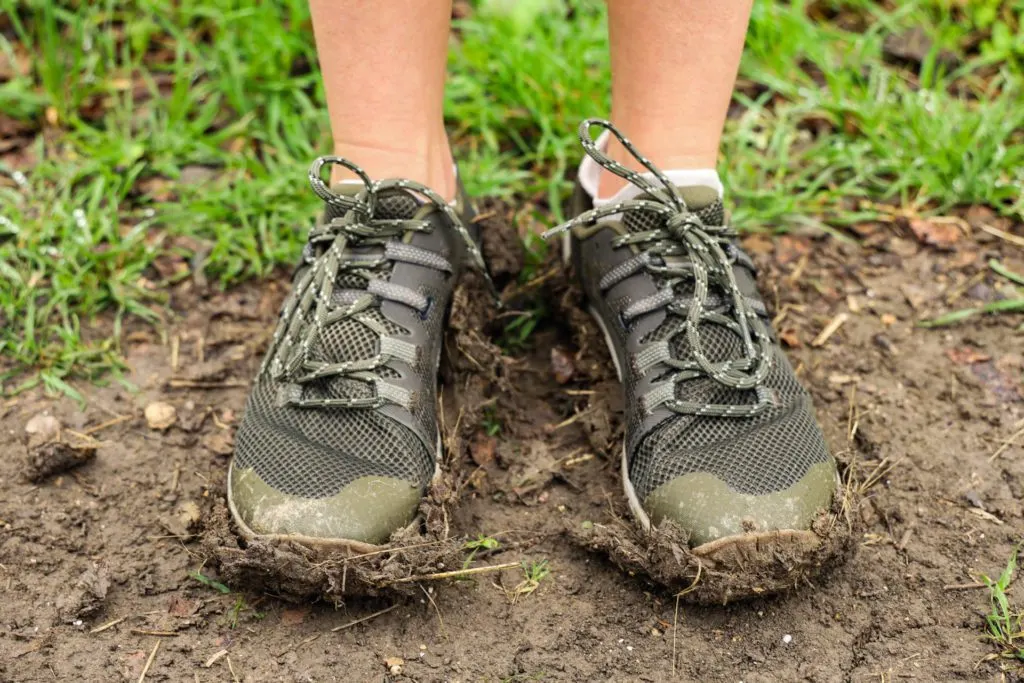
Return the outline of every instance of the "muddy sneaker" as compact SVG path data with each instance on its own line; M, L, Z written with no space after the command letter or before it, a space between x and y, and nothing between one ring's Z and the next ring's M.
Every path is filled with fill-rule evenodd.
M424 186L405 180L371 181L362 170L342 158L319 158L310 169L310 184L327 205L323 219L312 229L272 341L249 397L229 474L228 503L236 522L246 537L283 537L316 545L359 547L383 542L414 519L421 496L439 469L440 437L436 414L436 386L444 320L461 265L467 256L483 271L483 260L469 229L469 204L462 199L453 207ZM320 177L324 167L339 163L355 172L363 181L329 188Z
M577 186L572 220L548 233L564 232L566 259L571 258L593 314L604 333L626 393L627 429L622 460L623 483L633 513L645 529L669 519L682 527L696 552L738 544L750 547L766 535L792 540L797 546L816 543L807 530L816 513L830 507L836 484L836 468L814 416L811 401L778 345L756 286L754 264L738 245L715 189L675 187L608 122L593 120L582 123L579 135L587 154L606 169L628 180L643 191L639 198L592 210L589 197ZM595 125L610 130L650 173L635 174L600 152L589 131Z

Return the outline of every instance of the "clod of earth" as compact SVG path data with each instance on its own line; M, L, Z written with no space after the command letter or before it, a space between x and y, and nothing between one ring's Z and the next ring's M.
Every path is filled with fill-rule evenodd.
M46 415L38 415L27 422L25 429L27 436L25 461L22 471L23 478L32 483L39 483L54 475L67 471L89 461L95 457L98 443L89 439L76 439L72 442L65 440L60 423L54 417Z
M163 402L154 402L147 405L144 410L145 418L150 429L159 430L165 430L174 425L177 420L177 412L173 405Z
M77 620L93 617L100 612L109 590L110 580L105 566L85 570L69 592L61 596L57 602L57 622L71 623Z

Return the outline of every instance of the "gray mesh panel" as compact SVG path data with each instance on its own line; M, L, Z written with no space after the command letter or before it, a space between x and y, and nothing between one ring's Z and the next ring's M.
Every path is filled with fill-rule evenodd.
M277 406L275 401L276 389L270 381L256 383L247 405L245 418L236 437L235 457L238 467L252 467L267 484L285 493L308 498L328 497L337 493L348 483L362 476L383 475L416 482L425 488L433 473L434 455L426 451L419 438L404 426L377 412L368 410L316 409Z
M814 417L809 397L797 382L788 363L778 357L765 384L773 389L780 405L750 419L711 418L678 415L668 418L642 440L630 461L630 478L641 500L659 486L676 477L695 472L706 472L716 475L737 492L759 495L788 488L802 478L813 464L829 461L828 451ZM713 402L744 402L738 394L751 394L714 386L710 379L681 384L678 393L690 400Z

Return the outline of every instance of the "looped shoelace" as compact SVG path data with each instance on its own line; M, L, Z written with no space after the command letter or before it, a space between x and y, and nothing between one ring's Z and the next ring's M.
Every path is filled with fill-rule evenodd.
M383 382L377 371L394 357L414 365L419 355L413 344L389 337L387 329L367 311L386 299L406 305L425 317L433 302L412 288L392 283L381 277L386 276L395 262L406 262L449 273L455 272L452 264L438 253L399 241L406 232L430 232L434 225L428 220L374 218L381 193L392 190L413 191L442 212L464 243L472 264L480 271L494 295L495 289L486 270L482 254L460 217L446 200L423 184L403 179L372 180L359 166L342 157L328 156L317 158L309 169L309 181L314 193L335 209L337 216L311 229L304 259L310 264L282 312L282 322L275 333L265 367L276 381L286 383L283 401L293 405L319 407L376 408L390 402L409 408L411 396L407 390ZM380 340L380 351L371 358L350 361L328 362L311 358L310 350L328 326L349 318L369 328ZM363 382L375 388L372 397L302 398L302 385L325 377L340 377ZM355 173L366 187L354 196L335 194L321 178L324 168L337 164ZM338 284L341 276L357 276L367 283L362 291ZM384 247L380 255L360 256L352 252L355 247Z
M660 280L659 292L634 302L620 312L626 325L636 318L663 308L670 314L666 338L637 355L636 364L641 374L661 362L675 371L642 399L647 412L660 405L681 414L751 417L773 405L771 392L763 383L771 369L772 341L758 314L766 314L761 302L743 296L731 267L736 260L750 261L730 243L736 232L725 226L710 226L689 209L679 191L651 161L644 157L614 125L598 118L582 121L578 135L585 152L604 168L638 187L650 198L629 200L590 210L544 233L545 238L618 214L647 211L665 219L662 227L621 236L612 241L615 248L630 245L639 253L606 273L598 283L602 292L643 270ZM727 388L754 391L756 402L739 404L712 404L678 400L675 393L676 384L704 376ZM702 322L723 326L739 336L742 344L741 358L714 363L707 355L701 329ZM609 131L658 183L614 161L599 149L589 130L595 126ZM693 360L674 358L670 351L672 339L684 332ZM691 281L695 287L686 301L676 291L676 285ZM725 298L709 292L712 282L725 290ZM683 262L671 262L665 257L683 257Z

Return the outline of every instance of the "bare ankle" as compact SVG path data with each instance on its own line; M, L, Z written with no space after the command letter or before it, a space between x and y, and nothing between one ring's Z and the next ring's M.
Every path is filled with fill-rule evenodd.
M391 148L377 144L348 141L337 141L334 146L334 154L345 158L359 165L371 179L402 178L422 183L448 200L455 198L456 184L452 157L446 137L441 141L435 141L423 146L409 149ZM331 182L339 182L356 179L355 175L345 167L333 166Z

